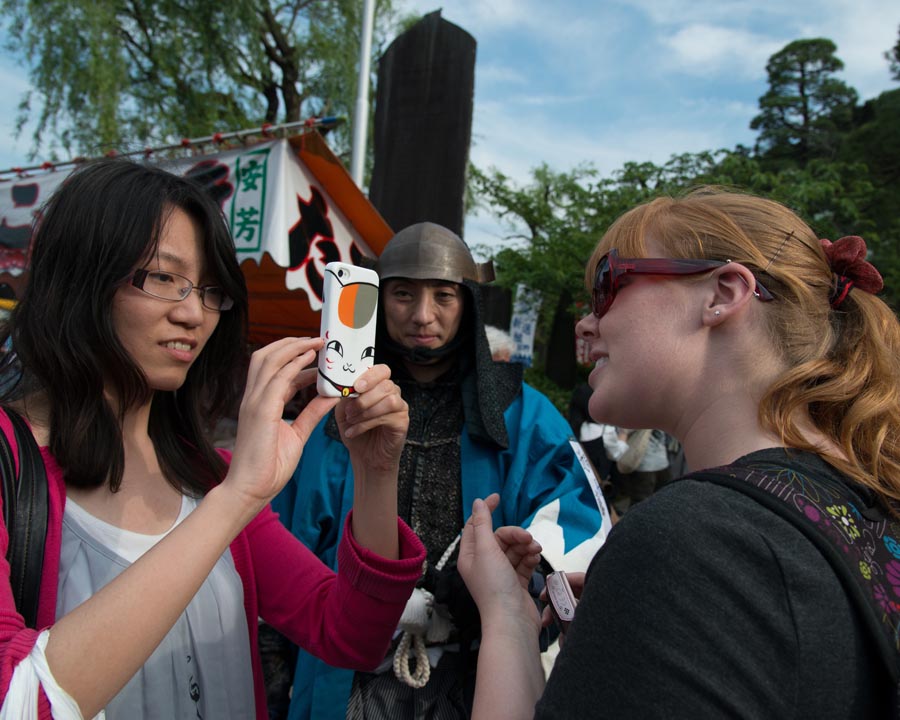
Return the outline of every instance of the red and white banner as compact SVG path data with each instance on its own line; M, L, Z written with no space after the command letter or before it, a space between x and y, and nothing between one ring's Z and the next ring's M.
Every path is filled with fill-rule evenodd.
M206 186L219 203L231 227L239 262L251 259L260 265L265 254L269 255L276 265L286 269L284 284L287 290L302 289L306 293L311 310L318 311L321 306L324 264L333 260L355 263L362 257L376 255L342 210L342 203L331 196L325 186L302 160L295 144L286 139L279 139L207 155L158 161L158 166L193 177ZM18 276L24 271L32 223L41 206L68 174L72 166L65 169L42 171L0 182L0 272ZM340 164L331 156L331 164Z

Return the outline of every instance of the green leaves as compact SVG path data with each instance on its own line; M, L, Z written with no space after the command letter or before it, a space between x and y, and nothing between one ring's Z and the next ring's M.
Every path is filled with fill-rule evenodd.
M32 158L45 146L58 144L68 154L97 155L109 149L128 150L259 125L298 121L317 114L351 115L356 88L361 4L352 0L219 0L30 0L26 2L2 0L0 14L10 30L10 49L27 64L33 89L20 103L19 127L34 121ZM375 57L395 24L391 0L380 0L376 8ZM335 144L340 153L341 135Z
M493 254L499 283L511 288L522 283L540 292L543 303L536 341L538 349L548 336L553 313L560 297L574 297L571 313L572 323L585 312L587 296L583 283L586 263L603 232L623 211L661 194L677 194L698 184L720 185L744 190L785 203L808 221L820 237L834 239L854 233L865 237L874 263L884 275L886 285L882 297L896 308L900 302L900 164L900 89L885 93L862 108L851 107L856 117L844 131L834 124L837 151L822 155L809 154L804 163L786 153L773 158L773 150L755 153L745 147L675 155L662 165L646 162L630 162L605 179L590 164L583 164L567 172L556 172L544 164L534 169L529 183L519 186L498 170L470 169L470 193L480 206L496 216L507 231L506 246ZM856 95L852 90L842 96L848 101ZM553 347L554 354L574 351Z
M898 40L891 50L884 53L885 59L889 62L891 74L894 80L900 82L900 31L898 31Z
M834 157L837 151L841 132L849 129L853 109L858 97L855 91L833 75L843 69L843 62L835 56L836 46L829 39L818 38L793 41L770 58L766 68L769 80L769 91L759 99L761 113L751 121L751 128L761 130L757 147L773 161L792 162L802 165L817 157Z

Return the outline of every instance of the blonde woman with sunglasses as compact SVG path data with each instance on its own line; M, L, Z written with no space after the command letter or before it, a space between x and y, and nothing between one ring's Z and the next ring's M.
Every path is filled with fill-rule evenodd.
M600 240L586 270L593 312L577 324L592 359L590 414L598 422L663 429L681 441L691 473L667 485L621 518L585 575L569 578L580 601L560 655L544 689L534 640L542 620L522 589L540 547L520 527L492 530L489 512L496 499L478 500L465 533L459 566L481 611L483 633L474 718L886 718L896 702L896 643L900 594L900 505L900 326L892 310L876 295L883 285L860 237L823 240L786 206L750 195L704 188L678 198L660 198L624 213ZM845 583L841 562L856 579Z

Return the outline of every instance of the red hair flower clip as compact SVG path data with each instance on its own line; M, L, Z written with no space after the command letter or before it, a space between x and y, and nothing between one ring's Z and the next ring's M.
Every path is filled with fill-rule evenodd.
M829 299L832 308L838 308L846 298L852 288L856 287L871 294L875 294L882 290L884 284L882 276L874 266L866 260L867 252L865 241L860 236L845 236L834 242L823 238L820 241L835 279Z

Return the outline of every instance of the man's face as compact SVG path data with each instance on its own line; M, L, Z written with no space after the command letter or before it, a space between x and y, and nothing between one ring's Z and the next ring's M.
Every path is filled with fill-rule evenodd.
M454 339L459 329L464 309L464 299L462 287L456 283L440 280L417 280L402 278L390 278L382 283L382 297L387 331L392 340L406 348L421 348L436 349L442 347Z

